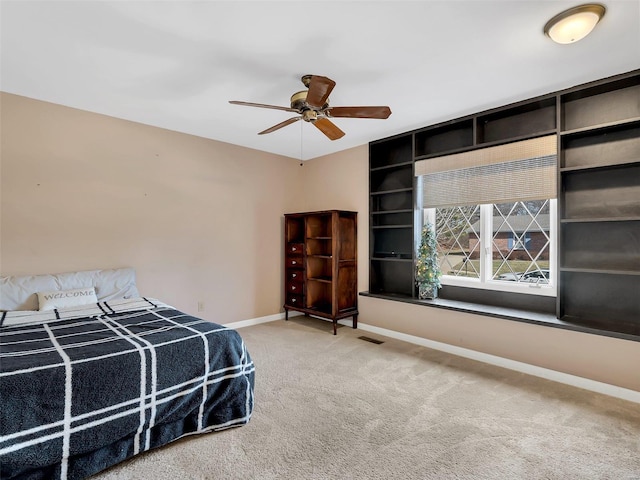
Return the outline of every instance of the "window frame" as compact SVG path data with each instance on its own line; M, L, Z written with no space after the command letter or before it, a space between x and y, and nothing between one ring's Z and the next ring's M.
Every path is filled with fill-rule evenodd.
M494 204L480 204L480 274L479 278L462 277L442 274L441 285L446 286L466 287L477 289L552 297L557 297L558 285L557 252L558 252L557 199L549 199L549 268L550 274L549 283L545 284L524 282L509 282L492 279L493 246L492 242L493 234L493 212ZM424 208L420 205L419 210L423 213L419 217L421 224L416 225L418 231L422 231L422 225L428 222L436 226L436 208ZM421 185L420 176L417 183Z

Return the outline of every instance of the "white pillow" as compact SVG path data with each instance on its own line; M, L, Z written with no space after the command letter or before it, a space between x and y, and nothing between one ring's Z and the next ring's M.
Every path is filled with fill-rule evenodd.
M37 293L38 297L39 309L40 311L91 304L98 302L94 287L88 287L86 288L68 290L56 290Z
M124 299L140 297L137 289L135 271L132 267L107 270L95 270L53 274L14 276L0 277L0 311L23 310L38 311L38 297L36 292L76 289L93 286L99 301L111 301L117 299Z

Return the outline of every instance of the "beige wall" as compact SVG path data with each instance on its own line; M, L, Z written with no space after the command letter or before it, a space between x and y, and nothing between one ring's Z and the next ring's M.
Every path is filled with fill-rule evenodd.
M278 313L282 305L282 213L296 209L302 171L297 160L7 94L1 94L1 218L0 269L1 275L42 273L128 266L136 268L140 293L162 300L190 313L197 313L198 302L204 302L205 311L198 313L208 320L226 323Z
M359 301L359 321L366 324L538 366L634 390L640 391L640 343L478 315L360 296ZM352 209L359 212L359 266L358 271L360 292L368 289L368 148L365 146L305 162L305 204L309 209L332 208Z
M354 211L358 212L358 221L357 226L358 240L357 244L358 254L358 291L368 291L368 257L369 253L368 236L369 221L368 196L368 146L365 145L304 162L304 195L303 199L304 211L310 211L336 209ZM365 190L361 190L364 184Z
M366 145L306 162L301 168L298 161L235 146L14 96L1 94L0 198L0 271L1 275L54 272L122 266L135 266L141 292L213 321L225 323L279 313L282 309L282 237L284 212L341 209L358 211L359 291L368 290L368 150ZM640 391L640 343L367 297L359 297L360 321L367 324L483 352ZM205 312L197 312L197 301L205 302Z

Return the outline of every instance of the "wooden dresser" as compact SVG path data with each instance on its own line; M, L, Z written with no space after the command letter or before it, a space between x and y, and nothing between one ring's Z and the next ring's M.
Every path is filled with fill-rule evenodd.
M285 214L285 317L288 321L289 309L307 314L332 320L334 336L337 330L337 320L352 317L353 321L353 328L357 328L357 212L334 210Z

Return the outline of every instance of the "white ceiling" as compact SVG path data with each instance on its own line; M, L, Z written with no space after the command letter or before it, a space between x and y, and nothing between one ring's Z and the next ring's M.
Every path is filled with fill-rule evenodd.
M574 1L294 1L58 1L2 0L0 5L1 49L0 89L7 92L296 158L308 159L364 144L369 141L640 68L640 0L605 1L606 15L590 36L573 45L557 45L541 33L548 18L579 3ZM334 118L334 123L347 133L342 139L331 141L309 123L299 122L264 136L256 133L293 116L289 112L230 105L228 99L287 106L291 95L304 88L299 78L305 74L325 75L338 83L330 98L332 106L389 105L393 113L388 120Z

